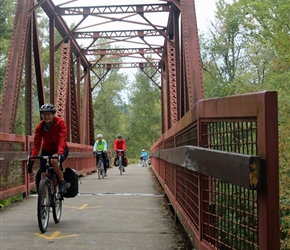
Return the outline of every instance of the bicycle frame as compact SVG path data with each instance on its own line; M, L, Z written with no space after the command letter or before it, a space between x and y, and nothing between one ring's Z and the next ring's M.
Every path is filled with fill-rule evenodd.
M58 159L58 166L60 166L60 156L29 156L28 161L28 162L32 159L42 159L46 160L46 162L45 167L46 165L45 172L45 178L41 178L43 179L45 179L48 181L52 184L56 184L56 174L50 161L52 159ZM56 185L51 185L51 191L52 194L56 192L55 191Z
M122 175L124 167L122 163L122 158L124 154L124 150L117 150L117 154L119 165L120 176L121 175Z
M46 160L45 169L45 177L41 179L39 184L38 191L37 213L39 229L43 234L47 229L49 221L49 217L50 207L52 207L53 216L55 223L59 223L62 211L62 207L63 197L59 194L58 189L59 191L56 175L52 165L51 164L51 159L58 159L58 164L60 167L60 156L28 156L28 165L31 159L42 159Z
M99 149L96 153L96 159L98 171L98 178L101 179L100 177L102 176L103 179L104 177L104 164L102 154L104 153L100 150Z

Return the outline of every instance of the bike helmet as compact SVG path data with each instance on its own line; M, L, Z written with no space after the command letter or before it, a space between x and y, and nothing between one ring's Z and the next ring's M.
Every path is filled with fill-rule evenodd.
M43 104L40 109L40 113L45 112L50 112L54 113L56 112L56 108L53 104L49 103L45 103L47 104Z
M122 138L122 135L121 134L118 134L117 138L120 138L118 139Z
M98 138L102 138L102 134L98 134L97 137Z
M142 149L142 152L145 152L145 149Z

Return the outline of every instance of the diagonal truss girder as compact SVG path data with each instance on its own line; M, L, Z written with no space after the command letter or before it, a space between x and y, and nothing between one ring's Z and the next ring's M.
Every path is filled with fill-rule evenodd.
M68 3L64 3L60 6L56 6L53 0L37 0L38 4L34 8L29 0L19 0L18 4L23 5L21 12L17 13L16 18L23 18L19 27L27 27L27 13L31 14L36 11L37 7L41 7L49 18L51 58L50 72L55 75L54 54L64 43L70 42L71 52L69 56L67 73L63 81L65 85L62 90L72 91L71 85L72 79L68 79L74 75L69 72L75 68L77 72L75 81L76 91L76 99L81 100L80 93L80 82L84 81L86 85L90 85L90 73L97 75L99 80L103 79L111 69L132 68L139 68L164 92L162 96L163 104L163 129L165 131L175 124L198 100L203 99L203 87L201 71L201 64L194 4L194 0L171 0L164 3L144 4L82 6L66 7ZM14 117L7 123L0 117L1 127L11 132L15 123ZM65 18L69 16L80 17L75 26L68 23ZM55 28L63 38L61 42L55 46L54 41ZM17 105L16 98L9 100L8 106L13 107L13 117L16 113ZM14 85L10 86L6 84L3 90L4 96L9 88L13 89L13 93L18 93L18 86ZM88 98L86 105L91 105L89 93L93 88L86 86L86 98ZM25 31L19 44L20 47L25 47L27 30ZM152 79L157 73L162 76L161 86ZM131 62L126 61L116 63L111 61L114 57L120 62L120 58L130 58ZM152 76L146 73L145 67L153 67L155 71ZM93 69L106 69L106 73L100 76ZM51 95L55 95L53 89L57 85L51 80ZM167 22L161 22L161 14L167 14ZM86 125L74 125L73 130L79 126L85 129L92 130ZM91 137L90 132L86 131L86 142L89 143ZM72 108L81 111L78 100ZM102 44L111 46L111 49L99 49ZM113 23L114 29L102 28ZM129 44L128 46L118 47L118 43ZM7 103L8 99L5 95L1 102ZM63 107L70 101L71 97L63 102ZM87 119L92 119L90 118L91 109L86 115ZM77 132L75 136L81 138L82 134ZM18 68L23 66L23 60L20 61ZM4 108L3 103L0 109L0 115ZM78 118L80 116L76 111L72 110ZM158 43L158 39L162 39L163 44ZM135 26L129 29L126 24ZM157 14L157 18L150 17ZM135 28L137 24L142 28ZM77 0L72 2L83 3ZM97 43L102 38L102 43ZM35 54L40 56L40 51ZM40 58L37 64L41 64ZM19 68L16 72L22 72ZM9 63L13 62L11 57ZM15 82L13 79L8 82ZM87 123L92 124L91 120Z

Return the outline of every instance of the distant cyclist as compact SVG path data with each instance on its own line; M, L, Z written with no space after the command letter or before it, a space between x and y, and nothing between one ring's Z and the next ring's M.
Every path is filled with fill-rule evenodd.
M145 150L146 149L143 149L140 155L140 159L142 162L142 167L143 167L147 166L146 162L148 157L148 155Z
M107 175L107 144L106 140L102 139L102 134L98 134L97 136L97 140L95 142L93 152L95 154L97 150L101 150L102 152L102 156L103 162L105 173L105 178ZM99 155L97 155L96 162L96 166L99 160Z
M32 149L31 156L38 156L41 148L41 156L60 156L60 164L66 159L68 155L69 149L67 145L67 129L65 121L61 118L55 115L56 113L56 109L54 105L49 103L43 104L40 109L40 112L42 120L37 126L35 130L34 137L34 144ZM58 178L60 184L60 188L59 192L62 194L66 193L65 181L63 177L63 172L62 167L58 166L58 159L51 159L51 163ZM45 166L46 160L42 159L41 158L40 162L41 175L43 179L45 175ZM34 165L34 160L32 159L29 161L28 172L32 174L33 163Z
M126 166L125 161L125 155L126 147L126 143L124 139L122 139L122 135L120 134L118 134L117 138L114 142L114 150L116 154L117 157L117 150L124 150L124 154L122 156L122 165L125 166ZM123 172L125 172L125 170L123 167Z

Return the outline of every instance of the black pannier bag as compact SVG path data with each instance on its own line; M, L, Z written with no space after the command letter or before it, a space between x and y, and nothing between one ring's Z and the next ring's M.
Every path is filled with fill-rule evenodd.
M78 194L79 190L79 183L77 171L68 167L67 167L64 172L64 179L66 183L67 191L63 196L63 197L68 198L72 198L76 196Z

